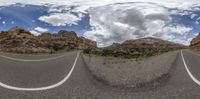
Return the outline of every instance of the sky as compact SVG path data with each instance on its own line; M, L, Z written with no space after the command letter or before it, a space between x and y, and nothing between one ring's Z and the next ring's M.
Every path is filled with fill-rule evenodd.
M39 1L31 0L0 0L0 31L4 31L16 26L24 28L30 31L35 35L39 35L42 33L47 32L56 33L60 30L75 31L79 36L83 36L89 39L96 41L99 47L103 47L111 45L113 43L121 43L126 40L142 38L147 37L152 37L159 38L182 44L189 45L191 40L200 32L200 0L187 0L189 1L181 0L167 0L163 1L159 0L37 0Z

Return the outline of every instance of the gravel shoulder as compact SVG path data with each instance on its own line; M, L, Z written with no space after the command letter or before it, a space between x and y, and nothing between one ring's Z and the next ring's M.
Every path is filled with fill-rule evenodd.
M93 75L95 77L103 82L104 82L112 86L130 87L134 87L157 80L158 79L164 77L164 75L168 75L172 66L173 62L176 60L178 53L178 51L171 51L173 52L169 52L156 56L154 56L138 61L133 60L129 59L124 59L111 57L93 56L95 55L88 56L90 55L83 54L83 59L86 65Z

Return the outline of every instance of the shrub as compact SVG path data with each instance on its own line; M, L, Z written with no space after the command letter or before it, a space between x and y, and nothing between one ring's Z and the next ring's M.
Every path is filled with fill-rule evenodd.
M88 54L90 54L92 50L88 48L88 49L83 50L83 53Z
M104 49L102 52L102 56L107 56L112 55L112 51L110 50Z

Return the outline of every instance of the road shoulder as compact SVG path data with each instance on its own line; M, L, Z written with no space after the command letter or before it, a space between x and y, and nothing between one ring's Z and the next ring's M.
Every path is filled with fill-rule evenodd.
M103 82L108 84L112 86L132 87L137 87L146 83L148 83L165 76L168 75L169 72L173 63L176 59L178 55L178 51L175 51L171 52L165 53L161 55L148 58L140 61L136 61L124 59L104 57L91 56L85 55L83 53L83 59L85 62L88 68L94 76L95 77Z

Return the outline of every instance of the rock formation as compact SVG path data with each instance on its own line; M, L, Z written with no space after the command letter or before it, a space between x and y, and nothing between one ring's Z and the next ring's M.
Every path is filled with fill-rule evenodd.
M118 57L118 56L127 58L131 58L146 57L155 55L170 51L179 49L186 48L186 47L180 44L175 43L163 40L157 38L147 37L148 38L144 38L133 40L128 40L120 44L118 43L114 43L110 46L103 48L101 52L100 53L103 54L112 55ZM99 53L99 52L100 51L96 52L94 53Z
M93 48L93 49L97 48L96 43L96 42L90 40L83 37L78 37L75 32L62 30L57 33L42 33L42 34L38 36L34 36L32 33L21 28L15 27L16 28L12 28L9 30L0 32L0 51L18 53L51 53L55 51L62 50L70 50L74 49L81 50L89 48Z
M190 41L190 46L193 50L200 51L200 33L194 38L193 38L191 42Z

